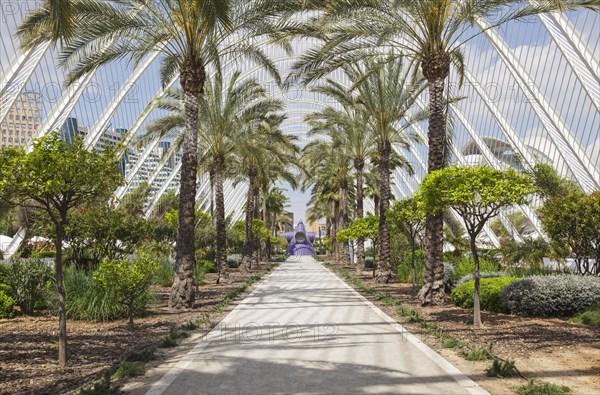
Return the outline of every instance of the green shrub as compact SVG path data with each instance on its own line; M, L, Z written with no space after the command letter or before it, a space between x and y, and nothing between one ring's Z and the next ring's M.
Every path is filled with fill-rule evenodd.
M31 255L32 258L55 258L56 256L56 252L54 251L41 250L33 253Z
M494 358L492 363L486 370L486 376L491 377L515 377L518 373L515 365L515 361L510 359L504 361Z
M106 369L103 374L103 378L89 387L81 389L78 394L81 395L116 395L121 393L121 385L112 384L111 380L113 369Z
M133 362L148 362L156 359L156 357L155 353L156 349L154 347L150 347L141 351L130 353L125 359L126 361Z
M515 392L520 395L564 395L570 393L571 391L568 387L549 383L542 383L538 384L534 381L530 380L527 385L523 385L516 388Z
M241 254L229 254L227 257L227 265L231 268L238 268L241 263L242 258Z
M145 375L145 369L142 364L138 362L126 361L122 361L119 365L117 369L114 374L116 378L120 378L137 377Z
M368 256L366 257L365 258L365 268L369 269L370 268L372 269L374 266L374 258L369 256Z
M467 346L468 342L464 341L461 341L453 337L444 337L442 341L442 347L445 348L462 348Z
M465 350L461 352L461 354L465 360L474 361L488 360L494 358L490 348L474 348L476 349Z
M92 275L82 270L72 267L67 267L64 273L64 284L66 295L65 301L67 316L72 319L106 321L124 318L128 316L127 307L119 303L116 293L111 289L102 287L93 279ZM151 301L151 294L147 293L140 298L134 306L134 311L136 315L142 314L146 305ZM55 291L51 296L55 310L57 310L57 296Z
M15 300L6 294L1 290L0 291L0 318L12 318L14 314L14 312Z
M480 272L480 277L481 279L486 278L491 278L506 277L509 275L505 272L501 271L498 271L494 272ZM456 282L456 286L459 286L465 283L474 279L474 275L475 274L471 273L467 275L466 275L461 278ZM512 277L521 277L519 276L509 276Z
M483 310L499 312L503 311L501 295L502 289L513 282L521 279L510 277L498 277L494 278L484 278L480 280L480 305ZM474 302L474 279L462 284L454 289L451 294L451 300L456 306L468 309L473 308Z
M532 276L515 282L504 288L501 294L502 303L505 310L516 314L527 316L572 316L585 310L600 301L600 278L592 276L569 275Z
M202 260L198 262L198 268L202 270L205 273L216 273L217 269L216 265L213 261L207 260Z
M412 283L412 277L411 260L412 255L410 250L406 250L402 255L399 263L397 269L397 281L404 283ZM423 250L415 250L415 264L416 282L417 286L422 286L424 279L423 271L424 265L424 254Z
M135 312L135 307L146 301L145 295L147 295L155 273L158 269L158 263L154 260L147 256L143 255L133 260L128 259L114 260L104 259L100 264L99 268L93 274L94 279L101 287L114 293L117 302L123 305L127 308L130 328L133 328L133 319Z
M577 315L573 319L573 321L594 327L600 329L600 307L594 306L589 308L585 311Z
M154 285L165 287L169 287L173 284L175 272L175 264L167 257L163 257L158 260L158 267L153 281Z
M455 282L459 280L463 277L467 275L475 273L475 265L473 259L469 257L462 257L458 259L454 265L454 280ZM480 272L494 272L499 270L499 265L498 265L490 259L484 256L480 258Z
M10 289L9 293L21 310L22 314L32 315L36 308L45 308L46 306L48 283L52 279L51 268L39 258L33 258L22 260L13 260L6 272L6 280Z

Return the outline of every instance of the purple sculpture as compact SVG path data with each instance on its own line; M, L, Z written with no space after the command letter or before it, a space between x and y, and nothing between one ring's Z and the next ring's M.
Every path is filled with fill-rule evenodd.
M297 226L295 232L286 232L285 235L289 244L286 250L286 254L291 256L310 255L315 255L316 253L312 243L314 241L316 234L315 232L307 232L302 221L300 221Z

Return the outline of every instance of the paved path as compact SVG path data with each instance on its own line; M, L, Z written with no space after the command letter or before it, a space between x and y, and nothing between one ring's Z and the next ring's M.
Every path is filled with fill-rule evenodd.
M398 324L310 257L289 259L270 275L215 328L157 382L149 389L148 394L195 394L204 393L227 394L315 393L334 394L376 393L417 394L447 394L486 393L441 357L408 333Z

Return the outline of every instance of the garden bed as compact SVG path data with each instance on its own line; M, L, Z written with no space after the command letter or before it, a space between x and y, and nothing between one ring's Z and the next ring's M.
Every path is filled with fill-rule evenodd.
M12 319L0 319L0 394L60 394L76 392L80 388L99 379L105 369L115 365L133 351L157 344L168 333L170 328L179 328L182 324L201 319L210 313L211 324L217 323L233 306L229 306L222 311L215 308L227 295L261 270L246 272L230 268L231 283L215 285L216 274L206 274L206 285L201 286L193 309L182 311L169 310L166 306L170 289L166 286L152 289L159 295L160 302L150 307L148 316L135 318L135 333L128 331L127 319L110 322L68 321L69 347L68 368L60 369L57 364L58 351L57 342L58 321L56 317L47 315L40 315L32 317L18 316Z
M401 283L380 284L373 282L372 271L365 271L359 276L355 276L355 266L334 266L345 269L369 288L379 291L391 296L400 302L403 307L417 311L423 321L413 323L398 313L398 306L391 306L372 293L357 290L403 325L409 331L418 337L492 394L510 394L517 386L527 384L526 380L520 377L508 378L486 377L485 370L490 364L491 360L475 361L468 361L460 355L464 348L443 348L442 343L444 338L438 335L442 332L466 344L469 349L486 348L490 346L494 355L503 359L512 359L516 361L516 366L527 378L564 385L570 388L573 394L586 394L597 393L600 386L600 330L580 324L572 323L565 319L549 318L530 318L482 311L483 328L474 328L470 323L472 319L472 310L462 309L449 304L435 307L422 307L415 296L415 292L410 285Z

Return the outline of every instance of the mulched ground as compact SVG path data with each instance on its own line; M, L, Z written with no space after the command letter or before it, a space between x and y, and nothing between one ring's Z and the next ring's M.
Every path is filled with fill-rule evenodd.
M257 274L259 270L248 272L230 269L231 283L215 285L216 274L208 274L206 280L207 284L200 287L194 308L186 311L174 311L167 308L169 288L154 288L160 297L161 303L150 307L148 316L135 319L135 333L128 331L127 320L108 322L68 321L69 347L68 367L64 369L57 368L58 351L57 342L58 321L56 317L42 315L34 317L20 316L9 320L0 319L0 394L58 394L71 393L101 377L103 370L114 365L131 352L156 344L169 332L169 328L203 317L232 290L242 284L250 277ZM230 306L226 312L210 314L211 322L216 323L234 306Z

